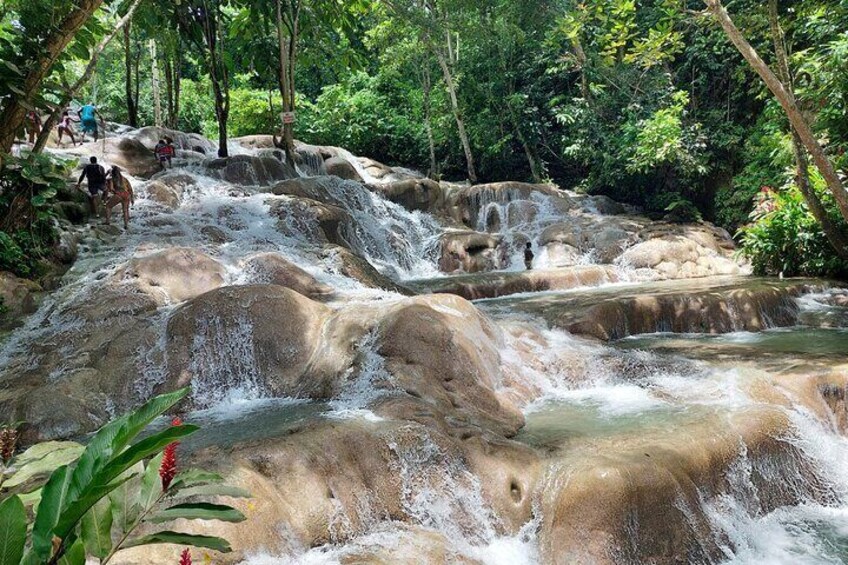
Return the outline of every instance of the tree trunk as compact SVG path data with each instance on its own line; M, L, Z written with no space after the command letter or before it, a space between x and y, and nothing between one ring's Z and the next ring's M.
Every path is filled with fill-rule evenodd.
M173 78L174 110L169 119L172 129L179 130L179 125L181 94L181 81L182 59L182 41L178 33L176 37L175 57L174 61Z
M132 55L131 26L127 25L124 29L124 44L125 66L125 93L128 118L128 122L131 127L137 128L139 124L138 117L137 88L137 81L135 89L133 85L134 67L134 59Z
M586 67L588 64L588 60L579 37L575 36L572 40L572 44L575 56L580 67L581 95L586 102L590 102L591 94L588 79L586 72Z
M796 130L790 124L793 152L796 164L796 183L811 212L819 223L826 237L838 256L844 260L848 260L848 240L836 224L832 221L814 188L811 185L809 178L809 163L800 138ZM783 32L780 26L778 13L777 0L769 0L768 8L770 28L776 57L778 76L783 83L790 98L795 102L792 74L788 63Z
M432 128L431 103L431 93L432 85L429 65L427 61L423 61L423 68L422 80L423 94L424 118L425 128L428 140L430 166L428 176L430 178L436 180L439 176L437 168L434 137Z
M149 42L149 48L151 60L152 93L154 101L154 125L161 128L163 124L162 117L162 110L160 92L159 61L158 61L156 41L152 38Z
M513 128L524 150L526 156L533 180L536 183L541 183L542 179L542 172L536 152L530 145L523 133L521 129L519 120L510 108L509 113Z
M52 112L43 125L43 126L32 152L40 153L46 145L52 130L58 123L63 110L94 74L100 56L109 44L122 29L127 29L134 13L143 0L135 0L125 15L117 22L112 30L92 51L89 62L83 74L69 89L64 95L60 103Z
M77 0L74 7L46 36L41 45L41 49L37 58L26 65L26 74L20 86L20 93L14 93L4 102L0 118L0 169L2 165L2 155L10 152L17 133L24 123L27 110L25 105L29 104L38 91L44 79L50 72L58 57L72 40L77 32L100 6L104 0Z
M438 49L434 49L437 58L447 86L456 124L467 162L467 166L469 181L473 184L477 184L477 176L475 167L473 154L460 109L454 81L450 69L444 56Z
M766 84L783 108L792 126L823 176L828 188L833 195L842 216L848 222L848 196L834 167L810 126L801 113L792 97L779 79L742 35L719 0L704 0L709 10L716 18L731 41Z
M282 0L276 0L276 21L279 52L279 61L278 82L282 103L282 112L287 113L293 111L293 92L291 86L290 71L291 40L286 43L284 28ZM283 148L286 156L286 161L290 166L295 167L293 133L292 124L282 123Z
M165 79L166 99L167 115L165 121L167 127L172 128L171 121L174 111L174 99L173 76L173 66L171 54L167 53L163 59L163 67Z

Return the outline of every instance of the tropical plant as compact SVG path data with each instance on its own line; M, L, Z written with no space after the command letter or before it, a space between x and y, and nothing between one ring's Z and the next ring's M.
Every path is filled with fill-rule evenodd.
M52 442L37 444L6 462L0 480L0 565L43 564L84 565L87 556L107 564L120 549L159 543L178 544L229 552L230 544L222 538L167 530L138 535L139 527L169 522L176 519L240 522L246 517L232 506L197 501L199 497L223 495L233 497L249 497L246 491L225 485L219 475L196 469L178 469L177 442L199 429L176 418L171 425L135 441L153 421L184 398L189 390L183 389L156 397L139 408L107 424L94 435L85 447L73 442Z
M798 187L791 186L780 193L764 189L757 207L752 213L752 222L740 230L742 249L741 253L751 261L755 274L762 275L805 276L845 276L848 272L848 264L835 255L820 225L810 211ZM825 191L824 182L820 175L811 175L818 193L825 204L832 219L844 232L846 225L842 223L834 202Z
M56 236L55 232L53 202L58 192L66 186L68 175L73 167L73 162L52 156L26 152L20 157L8 157L0 174L0 269L10 270L21 276L30 276L37 261L48 254Z

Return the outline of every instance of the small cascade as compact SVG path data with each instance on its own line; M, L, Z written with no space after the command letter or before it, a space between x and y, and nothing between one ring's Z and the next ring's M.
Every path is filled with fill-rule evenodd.
M534 261L534 268L542 269L555 267L556 262L549 254L547 248L537 249L544 243L542 239L546 229L558 224L567 223L570 215L580 213L566 196L555 196L542 192L528 192L516 188L475 190L470 197L471 222L475 230L481 232L499 234L508 253L503 268L507 270L524 270L523 250L527 242L532 243L537 256ZM596 263L593 251L582 234L582 228L575 222L573 240L577 243L575 256L569 262L574 265L591 265Z
M366 258L382 272L397 280L438 276L439 239L443 230L433 216L420 212L410 212L402 207L387 200L380 195L367 189L361 183L330 177L319 180L323 199L341 208L350 215L351 221L342 225L342 235L352 248Z
M326 175L326 168L324 163L324 159L318 147L302 144L297 147L296 151L298 159L297 166L298 173L302 176L307 177Z

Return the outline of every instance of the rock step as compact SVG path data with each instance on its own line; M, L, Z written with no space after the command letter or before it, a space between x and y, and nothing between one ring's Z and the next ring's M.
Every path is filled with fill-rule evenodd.
M799 307L794 298L802 294L833 287L839 283L802 279L782 280L730 277L719 277L694 280L658 282L536 296L507 298L482 305L484 309L496 315L506 310L522 312L543 318L550 325L573 333L610 341L633 335L663 332L678 333L726 333L738 331L760 331L768 328L792 326L798 322Z
M560 269L461 275L435 279L420 280L411 282L407 285L422 293L441 293L454 294L470 300L496 298L520 293L565 290L587 287L595 287L620 281L615 266L589 265Z

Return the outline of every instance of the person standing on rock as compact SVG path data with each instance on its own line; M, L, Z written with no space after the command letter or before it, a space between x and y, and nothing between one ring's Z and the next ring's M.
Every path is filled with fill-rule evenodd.
M68 111L67 110L63 112L61 120L58 125L58 141L61 146L64 134L66 134L72 139L72 145L76 146L76 141L73 128L73 121Z
M34 146L37 136L41 133L42 123L41 118L37 111L31 110L26 115L25 127L28 137L29 144Z
M154 154L162 170L167 169L166 164L168 160L167 156L166 151L167 144L164 139L160 139L154 149Z
M532 250L532 243L528 241L524 253L524 258L525 266L528 271L532 270L534 258L534 254Z
M88 192L89 204L92 217L96 218L98 214L97 198L102 196L105 199L106 181L106 172L104 168L97 163L97 157L91 156L89 164L84 167L77 184L76 189L81 190L81 182L86 179L88 180Z
M102 123L103 119L97 111L93 103L90 103L81 107L78 113L81 124L80 130L84 140L85 133L93 133L95 143L99 138L97 119L99 117Z
M172 168L172 159L176 154L176 150L173 144L173 139L169 137L165 137L166 147L165 149L169 168Z
M111 208L121 203L125 230L129 230L129 207L134 204L134 195L132 187L129 181L123 176L119 167L113 166L107 176L108 178L105 196L105 207L106 225L110 224Z

